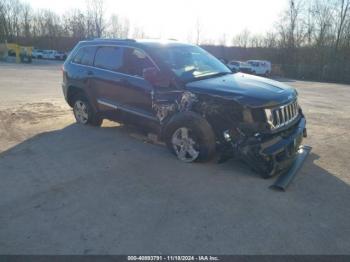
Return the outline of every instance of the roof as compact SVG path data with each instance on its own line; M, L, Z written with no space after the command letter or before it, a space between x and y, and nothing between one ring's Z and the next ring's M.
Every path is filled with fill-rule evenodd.
M153 39L138 39L140 40L132 39L117 39L109 38L111 39L106 38L108 39L96 39L83 41L80 43L89 45L92 44L106 44L106 43L110 44L114 44L130 46L141 47L161 47L166 45L167 46L192 46L191 44L183 43L175 40Z

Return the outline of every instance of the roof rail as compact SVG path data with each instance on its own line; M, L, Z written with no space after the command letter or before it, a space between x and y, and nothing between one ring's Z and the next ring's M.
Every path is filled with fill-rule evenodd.
M124 39L118 38L96 38L92 40L97 41L125 41L132 42L136 42L136 40L132 39L127 39L129 38Z

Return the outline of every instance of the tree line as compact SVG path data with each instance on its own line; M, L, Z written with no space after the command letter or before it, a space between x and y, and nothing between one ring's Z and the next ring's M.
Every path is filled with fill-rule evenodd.
M258 56L263 54L264 58L269 59L278 64L285 75L300 78L342 82L346 82L350 83L350 0L288 0L288 7L281 16L280 20L276 22L274 28L264 36L251 34L248 30L245 30L233 38L232 42L233 46L241 47L246 50L241 50L241 54L245 52L249 57L251 52ZM231 51L236 49L231 47Z
M219 39L213 40L208 39L204 40L202 34L205 30L205 25L198 20L195 26L195 43L200 44L221 58L229 59L261 59L270 60L275 64L280 65L278 69L281 73L287 76L309 79L335 81L350 82L350 0L288 0L288 6L270 31L263 35L257 35L245 30L235 36L230 41L225 34ZM62 50L70 50L78 40L103 37L126 38L143 38L147 37L142 27L133 24L127 19L115 14L107 18L103 0L86 0L86 10L74 9L60 16L51 10L40 9L34 10L29 4L16 0L0 0L0 42L8 41L35 46L41 48L48 48Z
M87 0L85 10L77 9L71 10L62 15L60 15L48 9L40 9L34 10L30 5L19 0L0 0L0 42L13 42L25 45L33 45L40 48L66 50L71 49L78 40L103 37L126 38L130 37L139 38L144 38L145 34L141 27L135 26L131 27L131 22L127 19L114 14L107 19L105 13L105 5L103 0Z

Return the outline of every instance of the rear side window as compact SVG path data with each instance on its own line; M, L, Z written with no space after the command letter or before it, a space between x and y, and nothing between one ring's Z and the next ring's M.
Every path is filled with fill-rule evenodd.
M91 66L93 64L95 53L96 48L94 47L84 47L80 49L73 59L73 62L79 64Z
M96 53L94 65L97 67L104 69L115 71L119 71L122 66L123 62L123 48L119 47L99 47Z

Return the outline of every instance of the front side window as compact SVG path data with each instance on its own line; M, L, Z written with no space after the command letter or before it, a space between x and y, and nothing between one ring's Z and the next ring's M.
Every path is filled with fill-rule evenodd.
M125 48L124 53L124 61L122 69L122 72L129 75L142 77L143 75L143 70L147 68L154 67L154 65L144 52L138 49L132 48Z
M104 69L115 71L120 71L121 68L123 63L123 48L119 47L111 47L108 46L104 47L99 47L96 52L94 66Z
M232 72L221 62L216 58L204 50L196 46L165 46L154 51L154 53L161 60L183 81L187 82L199 80L202 78L211 77L221 74L231 74Z

